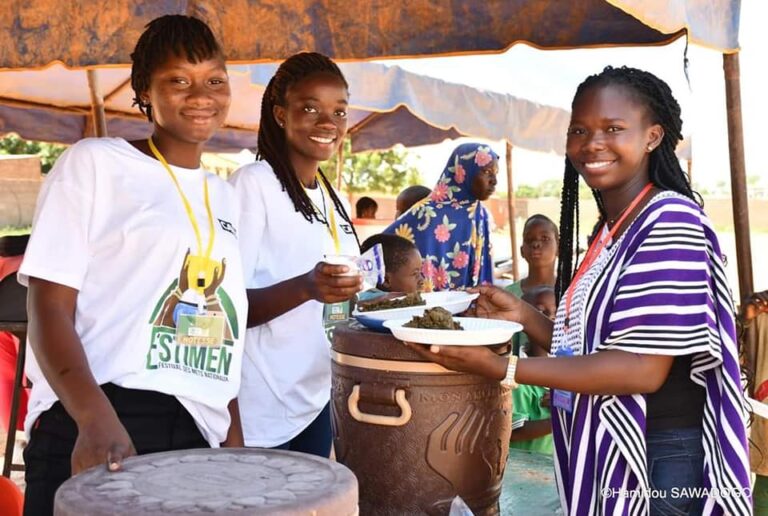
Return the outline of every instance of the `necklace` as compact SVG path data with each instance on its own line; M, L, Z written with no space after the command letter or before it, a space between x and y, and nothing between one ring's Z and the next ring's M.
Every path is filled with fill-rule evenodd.
M593 265L602 251L607 245L612 240L627 217L635 207L639 205L646 196L653 189L653 184L649 182L643 189L622 212L618 220L618 224L614 226L605 235L607 228L604 224L598 233L599 236L594 239L577 270L565 295L565 310L564 331L567 332L570 326L571 307L574 293L580 280L584 275Z

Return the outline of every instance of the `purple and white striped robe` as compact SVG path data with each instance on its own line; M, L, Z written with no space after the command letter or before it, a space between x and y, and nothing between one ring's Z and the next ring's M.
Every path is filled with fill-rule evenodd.
M709 219L695 203L674 192L663 192L654 197L619 239L606 248L578 284L573 295L570 330L563 333L564 301L559 304L551 351L570 345L575 355L615 350L646 354L692 355L691 380L706 388L703 428L704 487L735 495L707 497L704 514L751 514L750 479L745 425L746 407L741 387L733 306L718 242ZM556 475L563 510L569 515L643 515L649 512L649 481L646 460L646 395L583 395L575 394L573 413L557 409L552 412ZM611 493L636 491L640 496L602 496L609 488Z

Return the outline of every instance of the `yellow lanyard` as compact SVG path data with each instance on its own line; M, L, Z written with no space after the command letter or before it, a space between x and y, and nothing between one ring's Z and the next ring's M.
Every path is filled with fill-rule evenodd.
M336 255L340 254L340 241L337 228L334 208L330 194L327 188L319 174L316 174L315 180L321 189L321 195L323 195L324 203L324 209L325 207L325 197L327 197L330 210L330 214L328 216L323 209L323 215L326 219L326 225L333 241ZM310 200L316 213L320 214L321 212L312 199L310 197ZM305 191L308 190L304 186Z
M150 137L147 141L151 150L156 158L160 161L171 177L183 202L186 211L193 228L197 242L198 250L198 255L202 257L202 240L200 230L190 204L181 187L173 171ZM209 224L209 242L204 257L208 260L210 259L215 237L213 218L209 201L208 187L205 172L203 172L203 186L205 207L207 212Z

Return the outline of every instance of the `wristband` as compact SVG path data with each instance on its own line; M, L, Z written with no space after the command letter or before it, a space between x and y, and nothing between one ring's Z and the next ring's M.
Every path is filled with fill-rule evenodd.
M501 384L511 389L515 389L518 385L515 381L515 376L518 359L518 357L514 355L510 355L505 378L501 380Z

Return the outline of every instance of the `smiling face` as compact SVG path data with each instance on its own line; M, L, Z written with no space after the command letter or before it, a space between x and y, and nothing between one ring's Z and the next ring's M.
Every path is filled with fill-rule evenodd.
M226 68L222 57L217 57L196 63L190 62L186 57L170 54L167 59L152 71L148 90L141 94L142 98L151 104L155 131L164 137L187 143L201 144L210 139L218 128L222 126L226 118L231 100L230 88Z
M494 159L489 164L477 171L477 173L473 179L470 188L472 195L478 200L483 201L487 199L495 192L495 188L497 184L498 164L498 159Z
M557 257L558 249L558 239L553 225L545 220L533 219L525 225L523 236L523 243L520 248L522 257L533 267L548 265L554 266Z
M308 76L289 87L285 96L285 106L275 105L274 110L275 119L285 132L289 156L292 162L302 161L321 162L331 158L344 138L347 128L348 90L341 78L330 73L320 72Z
M651 123L647 109L630 94L626 87L608 84L595 86L584 91L575 99L567 138L566 153L571 163L590 187L600 191L602 195L633 191L649 182L648 164L650 151L659 145L663 136L663 130L660 125Z

